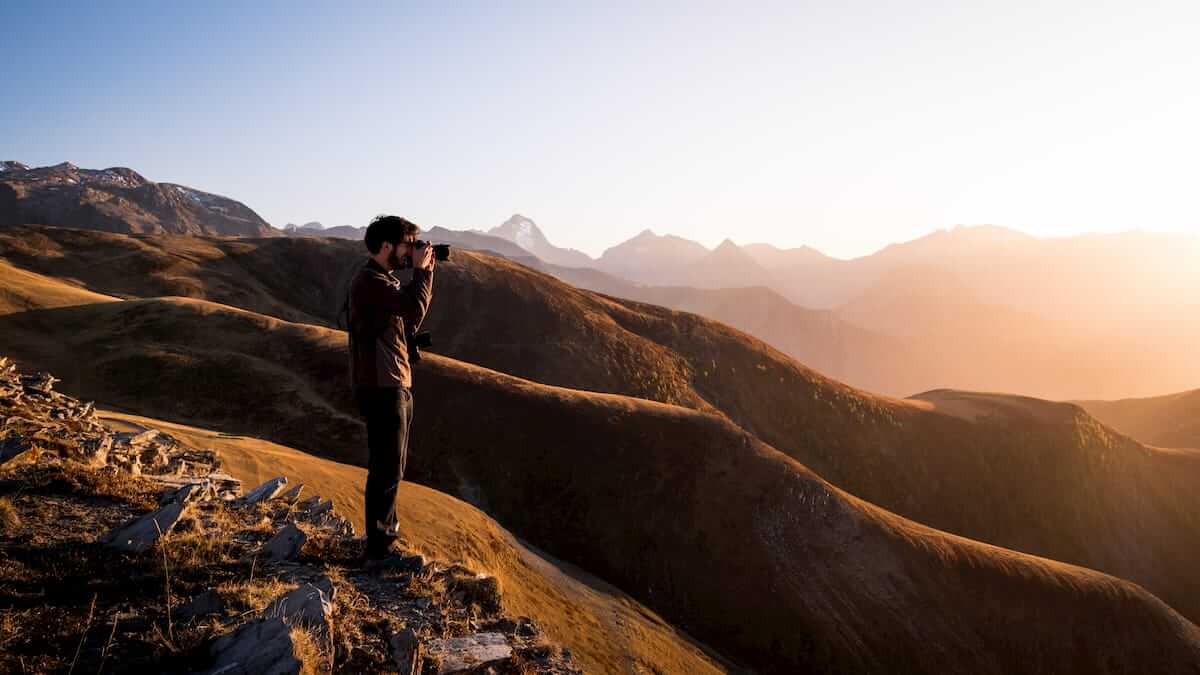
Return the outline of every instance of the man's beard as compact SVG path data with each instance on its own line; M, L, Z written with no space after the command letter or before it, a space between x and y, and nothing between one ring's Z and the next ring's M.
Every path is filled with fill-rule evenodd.
M390 270L395 270L400 269L403 263L403 256L398 256L395 250L393 250L389 257L388 261Z

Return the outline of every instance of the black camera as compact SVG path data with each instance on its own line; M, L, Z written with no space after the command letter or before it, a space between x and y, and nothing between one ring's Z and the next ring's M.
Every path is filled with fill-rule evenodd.
M424 348L427 349L432 347L433 343L431 334L428 332L416 332L406 331L406 340L410 362L415 363L421 360L421 356L420 349Z
M439 261L447 261L450 257L450 244L432 244L435 259ZM412 256L404 256L401 260L401 269L407 269L413 267L413 261ZM428 241L418 240L412 243L414 250L422 249L431 245Z

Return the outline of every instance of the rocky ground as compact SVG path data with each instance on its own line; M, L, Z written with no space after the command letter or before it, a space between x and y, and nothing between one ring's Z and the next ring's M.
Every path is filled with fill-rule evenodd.
M579 673L568 651L545 642L533 620L504 615L497 580L464 567L411 555L400 568L370 573L360 566L363 541L327 501L280 477L244 493L239 482L221 471L219 458L212 451L189 447L161 432L127 433L112 431L95 418L93 406L53 391L54 378L46 374L20 375L8 359L0 357L0 672L313 673L317 672L482 673Z

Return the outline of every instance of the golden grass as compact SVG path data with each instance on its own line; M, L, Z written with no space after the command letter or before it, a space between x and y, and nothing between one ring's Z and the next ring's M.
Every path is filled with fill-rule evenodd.
M233 581L220 584L214 589L224 602L227 610L239 614L261 611L268 607L274 600L298 587L296 584L285 583L273 577L259 577L252 580Z
M308 630L301 627L292 627L290 634L294 647L293 655L302 664L299 671L300 675L316 675L324 670L321 665L326 659L319 646L320 640Z

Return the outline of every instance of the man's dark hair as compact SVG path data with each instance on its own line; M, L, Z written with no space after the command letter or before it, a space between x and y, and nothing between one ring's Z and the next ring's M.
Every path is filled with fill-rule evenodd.
M384 242L395 244L402 241L407 237L420 234L420 227L412 222L398 216L390 215L379 215L367 226L364 238L364 243L372 255L377 254Z

